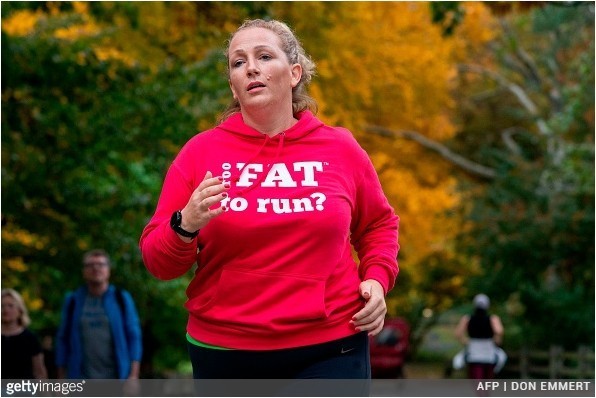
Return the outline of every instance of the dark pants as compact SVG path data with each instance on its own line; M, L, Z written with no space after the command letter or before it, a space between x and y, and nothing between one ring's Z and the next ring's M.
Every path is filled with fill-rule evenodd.
M468 363L468 375L470 379L480 380L483 379L494 379L494 364L476 363Z
M233 394L234 385L238 380L255 379L278 379L278 381L270 380L269 385L276 388L270 391L272 395L286 395L351 396L368 395L371 374L370 363L369 341L366 331L349 337L320 344L302 347L269 351L219 350L204 348L189 343L188 348L193 368L194 379L210 380L209 384L200 382L199 386L218 386L215 396L225 395L219 388L227 387L228 394L232 388L231 395L246 395L246 390ZM291 379L328 379L325 381L297 382L287 383ZM212 389L198 388L200 395L214 394ZM239 389L249 388L253 385L246 380ZM301 386L299 392L288 390L288 386L292 387ZM216 381L212 379L236 379L236 381ZM332 379L352 379L353 381L344 380L332 382ZM264 395L269 395L267 391L258 391ZM309 394L310 387L317 390ZM268 384L260 382L259 387ZM286 379L284 384L279 379Z

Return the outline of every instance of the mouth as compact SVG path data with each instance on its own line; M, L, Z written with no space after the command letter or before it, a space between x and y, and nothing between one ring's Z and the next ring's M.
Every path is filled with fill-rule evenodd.
M258 81L254 81L256 82L252 82L247 86L246 91L250 91L256 88L259 88L266 87L265 84Z

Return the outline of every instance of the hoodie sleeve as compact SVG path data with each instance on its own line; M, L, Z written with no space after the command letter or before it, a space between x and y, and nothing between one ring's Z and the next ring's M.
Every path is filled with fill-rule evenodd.
M169 280L183 275L191 268L196 259L197 248L196 239L188 243L181 240L169 225L171 216L175 211L183 208L187 203L195 187L191 177L184 174L182 170L190 170L190 163L185 165L184 159L189 157L184 155L189 151L182 151L170 167L166 175L155 213L143 231L141 236L139 245L144 263L149 272L156 277L163 280Z
M398 228L399 218L394 212L383 192L378 176L370 159L364 150L359 147L360 152L355 184L355 203L351 226L351 240L360 260L359 272L361 280L372 279L377 280L383 287L386 295L393 288L398 272L397 254L399 249L398 240Z

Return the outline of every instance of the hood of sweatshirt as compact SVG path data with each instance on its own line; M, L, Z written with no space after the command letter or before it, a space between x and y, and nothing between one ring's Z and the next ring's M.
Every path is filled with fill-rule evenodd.
M245 124L241 113L235 113L215 128L225 133L231 134L243 140L254 142L257 146L253 155L248 159L243 167L231 176L231 181L237 182L240 175L245 167L260 156L263 151L271 145L278 146L273 159L268 164L265 173L261 173L259 179L251 186L236 193L240 196L257 187L266 176L268 171L276 162L283 152L284 146L287 142L297 141L305 137L324 124L309 111L304 111L295 115L298 120L292 127L271 137Z
M284 141L293 141L298 140L306 136L312 132L317 128L323 126L323 123L318 119L309 111L304 111L295 115L298 120L298 122L288 129L272 137L270 137L245 124L241 113L235 113L215 128L238 136L243 139L252 140L256 140L262 142L271 140L274 141L283 137Z

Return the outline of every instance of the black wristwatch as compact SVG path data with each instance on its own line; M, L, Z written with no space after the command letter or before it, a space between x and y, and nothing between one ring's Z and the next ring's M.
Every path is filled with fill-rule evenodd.
M190 238L194 238L198 235L199 231L191 232L185 230L181 227L182 219L182 215L180 210L178 210L173 213L171 217L170 224L171 228L177 233L182 236Z

